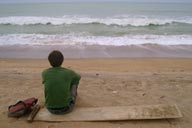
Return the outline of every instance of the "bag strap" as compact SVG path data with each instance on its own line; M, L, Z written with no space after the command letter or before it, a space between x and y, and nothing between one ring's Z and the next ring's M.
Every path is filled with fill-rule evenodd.
M12 105L11 105L7 108L10 109L10 108L15 106L19 104L22 104L24 107L25 109L27 107L26 103L22 101L18 101L16 104Z

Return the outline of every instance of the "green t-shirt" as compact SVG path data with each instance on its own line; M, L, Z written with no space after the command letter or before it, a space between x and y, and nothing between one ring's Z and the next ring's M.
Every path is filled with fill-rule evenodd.
M42 77L43 81L42 82L44 85L45 103L46 107L49 108L59 108L68 106L70 102L72 99L71 95L70 90L71 85L78 85L79 81L81 77L80 75L69 69L64 68L60 67L54 67L47 69L42 72Z

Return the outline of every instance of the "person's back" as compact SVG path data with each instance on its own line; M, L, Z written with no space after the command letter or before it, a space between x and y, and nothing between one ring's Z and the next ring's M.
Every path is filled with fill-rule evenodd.
M77 90L77 87L79 83L80 77L81 79L80 75L69 69L63 68L61 66L64 58L61 52L57 51L52 51L54 52L51 52L48 58L50 63L52 67L43 71L42 75L44 87L45 99L45 105L50 112L56 114L63 114L72 111L73 107L74 107Z

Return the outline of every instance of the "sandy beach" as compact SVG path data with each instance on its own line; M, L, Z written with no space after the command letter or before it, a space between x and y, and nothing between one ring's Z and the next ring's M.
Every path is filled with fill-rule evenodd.
M25 128L62 128L66 127L75 128L96 128L100 127L105 128L125 128L129 127L134 128L187 128L191 127L192 121L192 82L191 78L192 72L192 59L182 58L103 58L94 59L66 59L63 65L65 67L73 69L81 74L82 78L79 87L76 107L86 107L109 106L124 106L139 105L164 104L177 104L183 114L183 118L173 120L169 119L163 120L128 121L93 122L67 122L57 123L39 122L27 123L27 117L23 117L18 119L7 117L7 107L19 100L31 97L37 97L39 100L39 104L43 104L44 100L43 87L41 83L41 73L44 69L50 67L46 59L0 59L0 114L1 112L0 121L0 128L17 128L21 127Z
M192 0L87 0L0 0L0 128L190 128L192 124L192 39ZM132 106L149 105L166 104L177 105L184 117L177 119L124 121L86 122L51 122L34 121L32 124L27 122L27 116L19 118L8 118L8 106L14 104L18 101L33 97L38 98L38 103L43 106L44 104L44 90L41 75L42 71L50 67L46 56L53 50L58 50L63 53L65 60L62 66L68 68L72 69L80 74L82 79L79 84L77 102L75 107L97 107L120 106Z

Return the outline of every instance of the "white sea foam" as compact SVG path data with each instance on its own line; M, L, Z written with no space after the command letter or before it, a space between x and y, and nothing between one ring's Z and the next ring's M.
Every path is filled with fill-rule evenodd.
M78 34L58 35L51 35L33 34L11 34L7 35L1 35L0 38L0 45L106 45L121 46L132 45L151 44L170 45L192 45L192 35L137 35L117 36L113 37L101 36L89 36Z
M164 18L162 21L162 18L149 17L139 16L118 16L102 18L85 16L71 16L65 15L67 16L59 17L42 17L28 16L24 16L6 17L1 17L0 20L0 24L22 25L26 25L43 24L61 25L66 24L81 24L96 23L108 25L116 25L125 26L129 25L136 26L145 26L153 24L156 25L161 25L170 24L176 22L181 23L185 23L192 24L192 21L191 17L184 17L173 19L175 18Z

